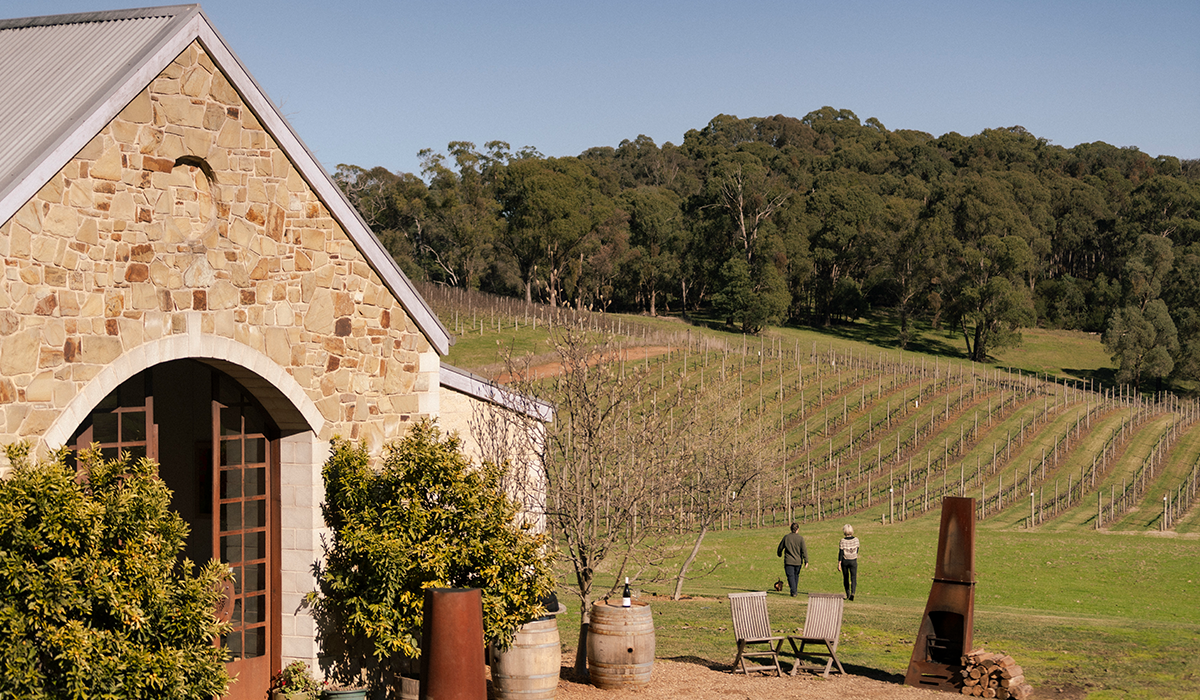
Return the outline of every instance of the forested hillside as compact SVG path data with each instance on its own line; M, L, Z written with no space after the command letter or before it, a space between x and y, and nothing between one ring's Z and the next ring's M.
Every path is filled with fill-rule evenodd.
M1095 142L1064 149L1017 127L987 130L974 136L887 130L878 120L827 107L802 117L739 118L723 115L686 134L681 145L657 145L647 137L589 150L576 157L548 158L530 148L514 151L504 142L451 142L446 153L424 150L420 175L341 164L335 178L412 278L585 309L710 314L751 333L784 322L827 325L885 310L899 318L898 346L904 347L914 317L958 332L965 356L981 361L994 349L1019 341L1019 329L1036 325L1101 332L1120 365L1118 380L1137 386L1160 379L1200 379L1200 163Z

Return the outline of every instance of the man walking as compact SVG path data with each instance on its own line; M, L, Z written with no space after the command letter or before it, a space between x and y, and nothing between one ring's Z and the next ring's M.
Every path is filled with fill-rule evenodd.
M808 565L808 559L806 545L804 537L798 534L798 526L795 522L790 525L790 533L784 536L778 547L777 556L783 556L786 575L791 597L795 597L797 593L799 571Z

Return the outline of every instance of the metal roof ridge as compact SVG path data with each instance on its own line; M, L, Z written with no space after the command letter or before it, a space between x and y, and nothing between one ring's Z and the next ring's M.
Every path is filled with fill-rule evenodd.
M132 19L144 19L185 14L200 9L200 4L181 4L164 6L112 10L78 13L70 13L22 18L0 19L0 30L40 27Z

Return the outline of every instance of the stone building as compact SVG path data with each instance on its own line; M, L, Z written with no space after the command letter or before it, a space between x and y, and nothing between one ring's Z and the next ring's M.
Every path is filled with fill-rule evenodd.
M333 435L364 440L374 452L415 420L447 414L443 427L468 432L473 405L508 405L504 391L440 363L453 339L197 5L0 21L0 445L26 440L42 455L57 447L99 443L107 450L153 456L193 532L187 554L200 562L218 556L235 568L236 629L225 641L234 657L235 694L261 697L271 672L290 659L316 660L313 625L299 603L312 586L311 565L320 555L321 467ZM546 405L522 403L529 414L549 418Z

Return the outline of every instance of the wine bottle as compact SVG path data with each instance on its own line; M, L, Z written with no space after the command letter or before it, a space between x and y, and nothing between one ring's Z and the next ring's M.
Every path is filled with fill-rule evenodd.
M622 598L622 607L631 607L631 592L628 577L625 577Z

